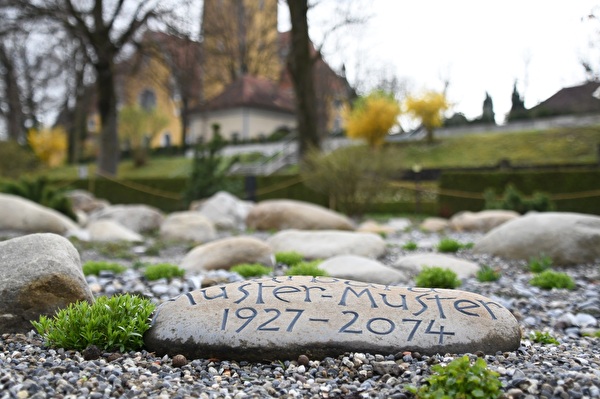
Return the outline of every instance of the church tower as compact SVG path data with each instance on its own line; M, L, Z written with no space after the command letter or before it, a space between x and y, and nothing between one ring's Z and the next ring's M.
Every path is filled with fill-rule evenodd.
M277 0L204 0L201 29L202 35L203 59L203 77L204 99L208 100L217 95L229 84L246 75L265 78L275 81L279 78L283 66L279 54L279 37L277 29Z

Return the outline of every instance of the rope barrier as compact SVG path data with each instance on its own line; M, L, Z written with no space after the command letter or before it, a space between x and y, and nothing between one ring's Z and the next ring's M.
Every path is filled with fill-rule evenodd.
M390 186L426 193L472 199L484 199L483 193L476 193L457 190L444 189L430 190L432 189L419 188L396 181L389 182ZM592 191L587 191L571 193L563 193L547 194L550 199L554 201L595 197L600 197L600 190L590 190Z
M137 183L120 180L115 179L109 176L99 172L97 172L97 175L110 181L116 183L125 187L156 196L165 198L169 199L180 200L184 197L180 194L175 194L171 192L166 191L154 188Z
M256 192L257 195L262 195L279 190L285 188L289 187L293 185L301 182L305 179L299 176L298 177L284 182L259 189Z

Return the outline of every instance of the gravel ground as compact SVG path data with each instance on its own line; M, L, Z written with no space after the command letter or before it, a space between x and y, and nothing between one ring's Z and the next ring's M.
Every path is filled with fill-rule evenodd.
M405 390L408 385L419 386L431 372L431 365L448 363L461 354L442 354L428 356L402 351L392 354L346 353L336 358L310 359L304 357L267 363L254 363L212 359L189 359L158 357L145 351L124 353L102 353L94 360L92 354L45 347L40 336L32 331L28 334L5 334L0 337L0 398L134 398L141 397L164 398L402 398L413 397ZM529 285L532 274L527 271L525 262L511 262L462 250L456 256L498 269L503 274L499 281L483 284L473 278L465 280L460 289L485 295L505 305L520 322L523 332L521 346L517 351L487 355L480 353L468 354L471 358L484 357L490 369L499 373L505 398L600 398L600 339L586 336L598 332L600 317L600 264L594 264L554 270L568 272L578 286L574 291L560 290L545 291ZM156 263L161 262L178 263L189 248L182 245L164 245L157 256L144 255L144 250L157 245L132 248L128 260L114 260L89 246L78 244L82 261L105 259L132 266L130 270L116 276L109 273L87 277L95 296L129 292L142 293L158 304L173 296L209 284L239 280L240 276L226 272L215 272L178 279L147 282L134 266L140 262ZM400 248L403 244L411 240L418 243L420 252L432 251L441 236L413 231L388 236L389 250L382 262L388 263L408 253ZM535 331L548 332L559 341L559 345L534 343L528 336ZM473 242L480 236L476 234L450 234L460 242Z

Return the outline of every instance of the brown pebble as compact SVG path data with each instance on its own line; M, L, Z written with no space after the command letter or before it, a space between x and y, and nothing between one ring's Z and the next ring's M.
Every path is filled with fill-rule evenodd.
M308 366L309 362L309 358L305 355L300 355L298 358L298 363L301 365Z
M181 355L175 355L172 360L172 366L175 367L182 367L186 365L187 364L187 360L185 356Z
M123 356L119 353L115 352L116 353L110 353L112 354L108 355L107 360L109 362L111 362L118 359L122 357Z
M83 358L86 360L95 360L99 358L102 354L102 353L98 347L94 345L89 345L87 348L82 351Z

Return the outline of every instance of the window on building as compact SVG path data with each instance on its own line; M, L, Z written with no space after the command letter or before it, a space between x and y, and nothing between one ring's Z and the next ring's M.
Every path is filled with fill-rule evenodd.
M155 108L156 108L157 101L156 99L156 95L153 90L149 89L144 89L141 93L139 97L139 103L142 108L146 110L151 110Z

